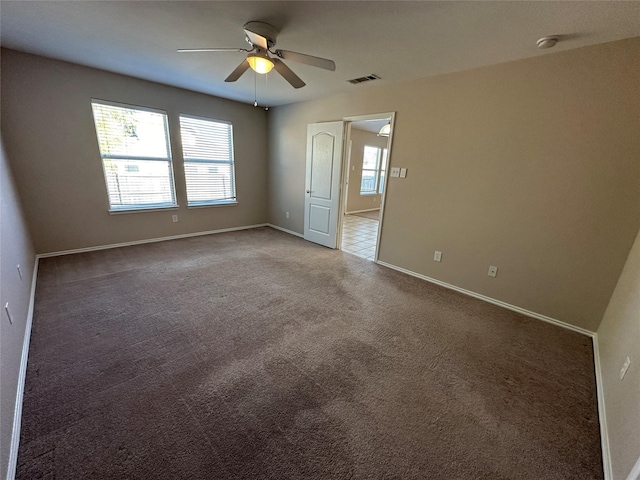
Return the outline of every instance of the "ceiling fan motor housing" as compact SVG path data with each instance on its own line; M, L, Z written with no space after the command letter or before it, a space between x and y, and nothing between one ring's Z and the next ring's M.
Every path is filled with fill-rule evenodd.
M254 35L257 35L266 39L268 50L276 45L277 29L271 25L263 22L256 21L252 21L247 23L243 26L246 36L246 41L253 46L257 44L250 38Z

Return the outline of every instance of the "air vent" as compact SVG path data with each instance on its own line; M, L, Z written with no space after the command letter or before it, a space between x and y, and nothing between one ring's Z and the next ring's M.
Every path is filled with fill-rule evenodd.
M365 76L354 79L348 80L349 83L354 84L359 84L365 82L376 80L380 79L380 77L374 74L370 74L370 75Z

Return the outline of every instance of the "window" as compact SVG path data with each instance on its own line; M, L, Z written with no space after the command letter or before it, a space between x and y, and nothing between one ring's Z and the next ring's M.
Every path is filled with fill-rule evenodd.
M183 152L188 204L190 206L197 206L236 203L232 124L223 121L180 115L180 124Z
M92 101L92 106L99 147L102 160L110 207L110 211L121 211L173 207L177 207L174 187L168 130L167 115L162 111L97 101Z
M362 174L360 194L367 195L382 194L384 190L387 155L387 149L365 145L364 149Z

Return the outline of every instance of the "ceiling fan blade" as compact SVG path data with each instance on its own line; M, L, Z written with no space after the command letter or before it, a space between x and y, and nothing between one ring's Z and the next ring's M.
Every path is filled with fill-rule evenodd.
M332 71L335 71L336 67L335 62L331 60L323 58L300 53L284 50L277 49L274 54L283 59L289 60Z
M194 49L178 49L177 52L180 53L184 53L207 52L224 52L228 51L237 52L247 52L250 50L238 48L196 48Z
M291 84L295 89L300 88L306 85L291 69L278 58L272 58L274 65L275 70Z
M246 59L237 66L234 70L225 80L225 82L234 82L238 80L246 71L250 66L247 60Z

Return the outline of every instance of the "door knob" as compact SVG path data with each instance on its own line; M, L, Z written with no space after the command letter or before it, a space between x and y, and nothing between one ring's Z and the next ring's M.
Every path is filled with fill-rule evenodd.
M309 194L310 192L310 190L306 190L306 193Z

